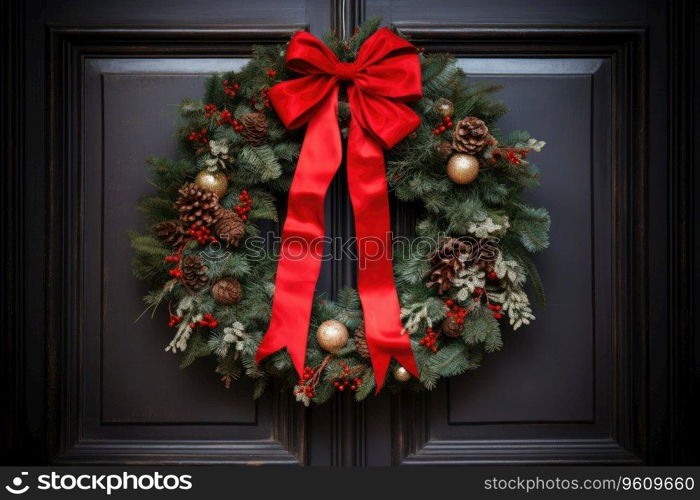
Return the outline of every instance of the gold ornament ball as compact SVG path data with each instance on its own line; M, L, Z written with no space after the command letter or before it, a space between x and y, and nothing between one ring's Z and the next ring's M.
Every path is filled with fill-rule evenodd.
M195 184L201 188L205 189L214 193L221 199L226 194L228 187L228 181L226 175L221 172L211 172L205 169L199 172L195 179Z
M455 184L469 184L475 180L479 172L479 162L477 158L471 155L458 153L450 157L447 167L447 175Z
M349 337L349 333L347 327L342 323L336 320L329 320L322 323L317 330L316 337L319 344L324 350L333 353L341 349L347 344Z
M434 106L435 110L443 116L446 117L452 116L454 112L454 108L453 103L449 100L444 98L440 98L435 102Z
M402 366L398 366L398 367L394 369L393 374L394 377L397 381L402 382L406 382L410 380L411 379L411 375L409 371L407 370Z

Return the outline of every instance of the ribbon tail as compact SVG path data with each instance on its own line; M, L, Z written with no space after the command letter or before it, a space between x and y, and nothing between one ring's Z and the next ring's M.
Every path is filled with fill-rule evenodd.
M358 289L363 308L366 336L378 391L382 388L392 356L416 377L418 373L409 336L401 334L403 326L400 317L400 306L393 275L388 189L382 148L378 142L364 131L353 116L350 127L347 158L349 189L355 217L358 257Z
M337 119L337 86L325 99L309 122L289 194L287 215L284 226L269 327L256 353L256 363L279 350L286 347L299 376L303 373L311 312L314 294L321 266L324 248L324 202L327 190L341 162L342 150Z

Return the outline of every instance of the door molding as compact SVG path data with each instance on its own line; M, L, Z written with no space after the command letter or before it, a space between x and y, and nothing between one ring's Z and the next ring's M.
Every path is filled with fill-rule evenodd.
M558 57L595 57L609 60L612 68L612 169L611 188L613 248L612 334L613 344L613 411L610 439L555 439L493 440L437 439L431 437L429 407L430 395L402 395L393 399L393 461L401 464L482 463L641 463L647 458L649 429L647 420L650 398L648 378L649 304L648 275L647 125L648 82L646 27L624 27L594 28L588 27L434 26L397 23L394 28L418 46L430 51L448 51L456 56L519 57L547 58Z
M219 441L199 440L180 441L88 439L83 434L81 387L81 347L83 343L83 299L84 287L83 244L84 201L83 184L85 166L82 154L82 106L84 61L90 57L139 57L150 58L184 56L212 57L218 55L248 57L253 44L282 44L296 31L306 26L289 26L169 28L115 27L49 27L47 34L48 45L49 159L47 167L48 195L46 217L48 224L46 332L47 336L48 447L50 460L54 463L254 463L306 463L306 421L304 409L294 403L288 391L272 390L272 433L268 439Z

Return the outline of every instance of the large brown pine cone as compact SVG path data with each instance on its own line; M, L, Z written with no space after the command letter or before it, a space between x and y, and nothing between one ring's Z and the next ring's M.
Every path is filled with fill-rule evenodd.
M242 289L238 280L232 277L226 277L217 281L211 288L211 294L216 303L220 305L226 305L226 306L238 304L242 298Z
M437 287L437 293L441 295L451 288L453 280L466 264L471 262L478 257L478 248L474 248L475 243L477 245L479 240L447 237L442 239L439 246L429 257L432 267L428 274L428 288Z
M245 223L241 217L236 212L229 210L222 210L220 217L215 227L216 232L220 240L224 242L228 246L237 246L245 233Z
M199 226L209 226L217 222L221 215L223 209L219 204L218 196L214 193L200 187L194 183L189 183L179 190L180 196L175 203L175 207L180 215L180 219L188 226L193 224Z
M482 151L486 145L489 138L489 131L487 126L481 119L474 117L467 117L457 122L453 135L452 147L459 152L473 155Z
M241 119L241 123L244 127L241 133L244 140L252 146L259 146L266 142L267 138L268 121L264 114L265 113L255 112L244 115Z
M458 338L462 336L463 330L463 325L458 323L455 319L451 317L447 317L442 321L441 326L441 331L448 337L454 338Z
M154 231L157 237L166 244L176 247L181 245L185 237L184 226L180 220L170 220L159 223L154 227Z
M355 342L355 349L358 354L362 357L368 359L370 358L370 354L366 338L366 335L363 321L357 328L354 332Z
M208 266L204 265L201 258L195 255L188 255L183 258L182 264L182 281L188 288L194 291L200 290L206 286L209 281L209 278L207 274Z

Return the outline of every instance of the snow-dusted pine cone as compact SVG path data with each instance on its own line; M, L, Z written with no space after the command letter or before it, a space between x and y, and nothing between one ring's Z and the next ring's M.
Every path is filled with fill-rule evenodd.
M467 117L457 122L453 135L452 147L459 152L473 155L482 151L487 144L489 137L489 131L487 125L480 119L476 117Z

